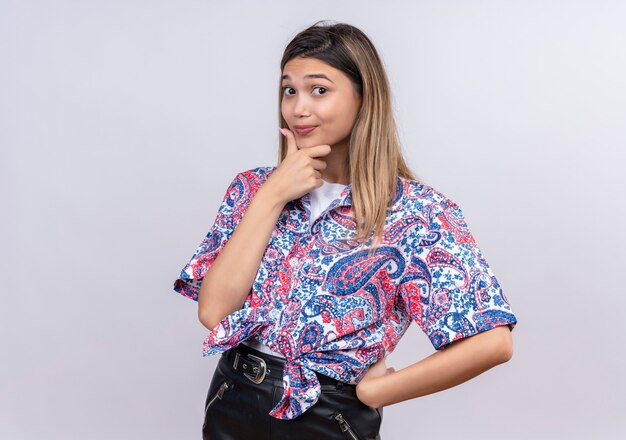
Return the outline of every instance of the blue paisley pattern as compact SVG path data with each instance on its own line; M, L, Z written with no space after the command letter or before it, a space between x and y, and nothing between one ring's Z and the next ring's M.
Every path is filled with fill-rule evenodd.
M454 341L503 325L508 325L512 331L517 322L505 295L471 234L460 207L435 189L420 182L399 177L396 195L389 208L381 244L369 257L365 248L371 241L361 244L354 240L356 224L352 214L351 185L310 225L310 194L306 194L286 204L276 224L250 291L242 308L225 317L203 341L203 356L219 354L253 336L287 358L283 373L284 394L269 414L278 419L294 419L316 403L322 391L315 372L357 385L371 365L392 352L411 323L415 322L427 336L436 350L441 350ZM258 190L277 167L258 167L237 174L227 189L213 225L175 281L174 290L184 296L197 301L201 281L227 242Z

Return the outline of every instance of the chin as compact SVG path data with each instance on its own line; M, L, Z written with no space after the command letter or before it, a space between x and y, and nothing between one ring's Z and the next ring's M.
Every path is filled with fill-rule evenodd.
M304 148L309 148L314 146L318 144L310 142L307 138L307 140L301 140L297 142L297 146L301 149Z

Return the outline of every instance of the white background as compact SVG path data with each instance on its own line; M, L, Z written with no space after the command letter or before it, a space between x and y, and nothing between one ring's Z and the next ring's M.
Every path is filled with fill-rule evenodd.
M311 3L279 1L0 1L0 186L1 202L0 437L4 439L199 439L206 392L218 357L202 358L201 343L208 331L197 319L196 304L173 291L171 285L211 225L228 184L238 171L277 164L279 61L286 43L299 31L323 18L359 26L373 41L388 70L404 153L416 174L461 206L478 243L520 320L514 331L514 357L504 364L452 389L385 407L381 436L387 440L410 438L519 439L618 439L625 429L624 250L626 111L626 5L619 1L318 1ZM387 362L398 370L434 352L427 338L414 323Z

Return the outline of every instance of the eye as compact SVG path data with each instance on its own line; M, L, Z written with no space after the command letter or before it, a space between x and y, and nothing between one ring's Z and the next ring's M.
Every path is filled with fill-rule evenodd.
M294 90L293 88L289 86L284 86L286 87L282 87L283 94L289 96L293 95L290 93L284 93L288 90ZM317 94L324 94L328 91L327 90L325 87L319 86L317 86L313 88L313 90L318 89L320 89L324 92Z

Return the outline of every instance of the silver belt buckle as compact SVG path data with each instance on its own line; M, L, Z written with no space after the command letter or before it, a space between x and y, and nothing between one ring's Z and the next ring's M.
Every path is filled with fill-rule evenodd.
M256 356L252 354L247 354L246 356L251 359L256 361L260 363L260 368L256 368L255 374L251 374L247 372L242 372L246 377L255 383L258 384L262 383L267 373L267 368L265 360L263 358ZM240 354L236 353L234 364L235 369L238 363Z

